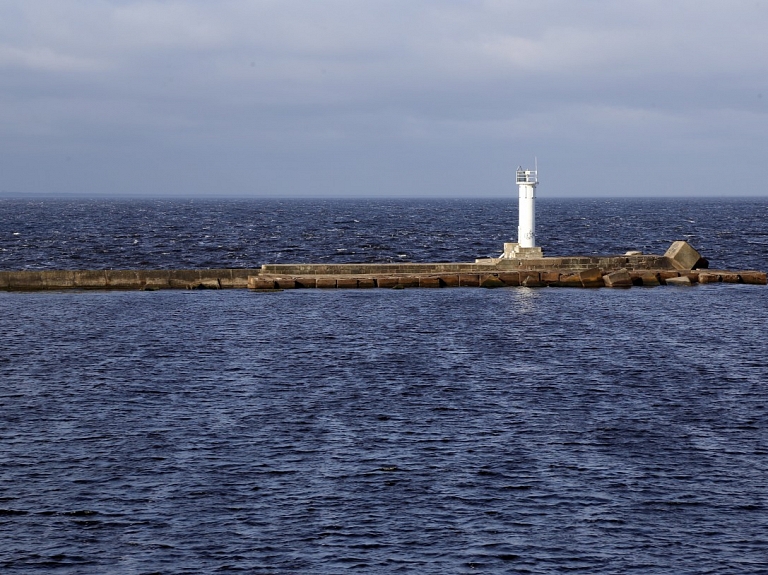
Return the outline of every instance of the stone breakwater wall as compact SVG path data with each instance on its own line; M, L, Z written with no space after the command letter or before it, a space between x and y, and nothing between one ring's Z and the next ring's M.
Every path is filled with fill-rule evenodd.
M597 267L580 271L538 270L496 271L468 269L457 273L444 272L438 273L351 274L307 274L301 275L264 273L248 278L248 288L255 290L276 290L310 288L340 289L345 288L396 288L482 287L487 288L522 286L526 287L627 288L635 286L686 285L722 282L766 285L766 272L752 271L696 270L685 271L665 269L629 270L624 268L607 273Z
M246 288L249 277L260 273L260 269L207 269L195 270L181 269L179 270L42 270L0 271L0 290L25 291L72 289L129 290L178 289L209 288L213 289L232 288Z
M664 255L583 256L516 259L479 259L472 263L312 264L265 264L259 269L137 270L44 270L0 271L0 290L15 291L78 289L114 289L131 290L248 288L256 290L311 288L382 288L497 287L514 286L537 287L604 287L623 288L636 286L681 285L721 282L766 285L766 272L752 271L707 270L708 263L685 241L673 243Z

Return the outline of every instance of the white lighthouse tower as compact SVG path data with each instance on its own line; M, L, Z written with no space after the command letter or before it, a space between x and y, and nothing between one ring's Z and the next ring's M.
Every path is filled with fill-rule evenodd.
M535 223L535 194L538 183L537 162L533 170L528 170L518 167L516 171L516 182L518 186L519 208L518 243L505 243L502 258L507 259L542 257L542 249L536 246Z
M518 238L518 244L520 248L534 248L536 244L535 239L535 193L538 182L537 175L537 169L531 170L525 170L518 166L516 173L516 182L519 188L519 215Z

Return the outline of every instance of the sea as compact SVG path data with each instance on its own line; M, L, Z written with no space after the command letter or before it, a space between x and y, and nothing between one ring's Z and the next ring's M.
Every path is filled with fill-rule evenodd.
M223 291L98 291L0 292L0 572L5 574L414 573L768 574L768 287L710 283L696 286L590 290L557 288ZM469 261L498 254L516 236L517 205L511 200L214 200L4 199L0 199L0 269L255 268L264 263ZM673 240L688 240L714 268L768 270L768 198L538 199L537 236L546 256L664 252Z

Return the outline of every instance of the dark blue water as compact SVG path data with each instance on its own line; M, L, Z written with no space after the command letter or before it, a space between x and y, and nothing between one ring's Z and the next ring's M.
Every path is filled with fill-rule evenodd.
M0 269L49 269L231 267L255 267L265 263L322 262L465 261L500 255L505 241L517 241L517 202L500 200L236 201L193 200L79 201L54 200L34 201L0 199ZM635 200L560 199L542 198L537 203L537 239L547 255L612 254L638 249L648 253L663 253L673 240L687 239L717 267L765 269L768 249L768 199L720 200L713 199Z
M637 288L625 291L545 288L249 292L92 292L0 293L0 572L6 573L489 573L768 573L768 373L767 356L768 290L764 286L708 285L691 288ZM2 264L4 268L250 266L269 261L313 261L467 259L496 252L515 224L515 211L501 202L60 202L30 203L0 202ZM687 238L719 267L766 267L766 201L540 201L540 240L548 254L641 250L662 252L672 239Z

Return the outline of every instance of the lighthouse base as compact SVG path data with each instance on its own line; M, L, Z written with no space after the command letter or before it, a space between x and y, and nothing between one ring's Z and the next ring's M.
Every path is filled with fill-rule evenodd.
M503 259L518 259L539 258L543 257L542 247L522 247L517 243L509 243L504 243L504 252L500 257Z

